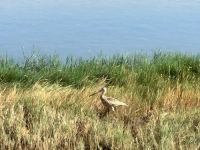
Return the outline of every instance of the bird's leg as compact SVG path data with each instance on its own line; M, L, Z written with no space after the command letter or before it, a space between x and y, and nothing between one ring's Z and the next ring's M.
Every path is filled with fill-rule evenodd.
M110 109L108 108L106 108L105 113L105 115L108 115L110 111Z
M111 106L113 107L111 107L112 111L115 111L115 107Z

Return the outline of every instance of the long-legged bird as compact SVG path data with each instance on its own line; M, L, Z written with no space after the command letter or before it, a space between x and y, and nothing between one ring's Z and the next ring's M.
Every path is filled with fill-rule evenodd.
M116 107L119 106L129 106L125 103L117 100L117 99L110 97L105 96L107 90L106 87L104 87L99 90L99 91L92 94L89 96L92 96L98 93L100 93L100 98L103 105L109 110L115 111Z

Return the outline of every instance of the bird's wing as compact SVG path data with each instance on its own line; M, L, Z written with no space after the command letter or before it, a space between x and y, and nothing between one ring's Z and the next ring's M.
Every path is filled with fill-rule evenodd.
M128 106L126 103L119 101L116 99L111 97L107 97L108 102L112 105L115 106Z

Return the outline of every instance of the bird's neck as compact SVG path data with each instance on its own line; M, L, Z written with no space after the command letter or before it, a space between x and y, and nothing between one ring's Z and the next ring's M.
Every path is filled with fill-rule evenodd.
M100 99L103 104L105 104L107 101L107 99L105 95L103 93L101 96L100 94Z
M104 99L105 97L105 92L102 92L100 96L100 97Z

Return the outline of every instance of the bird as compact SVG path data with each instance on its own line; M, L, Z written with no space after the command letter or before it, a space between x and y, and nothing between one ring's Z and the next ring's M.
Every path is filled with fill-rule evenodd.
M96 94L100 93L100 99L101 101L104 106L105 107L109 110L115 111L116 109L116 107L121 106L128 106L127 104L118 100L114 98L105 96L105 95L107 91L107 89L108 88L104 87L99 90L99 91L92 94L89 96L92 96Z

